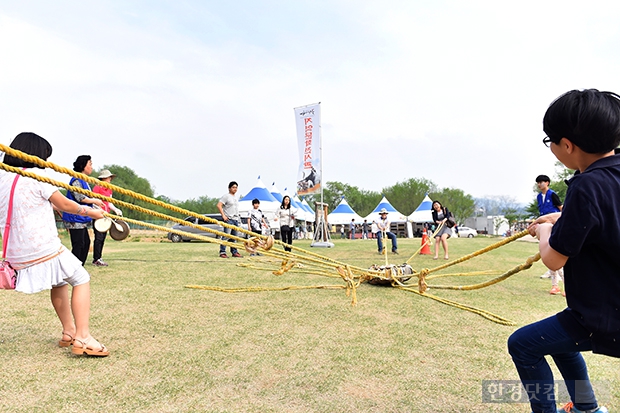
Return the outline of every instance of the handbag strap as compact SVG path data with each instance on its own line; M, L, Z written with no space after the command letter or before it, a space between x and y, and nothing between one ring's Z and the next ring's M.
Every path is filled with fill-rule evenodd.
M10 223L12 214L12 210L14 193L17 181L20 176L21 175L17 174L13 182L11 189L8 206L7 218L5 226L4 235L2 239L3 243L3 247L2 258L6 258L6 250L8 246L8 240L10 232Z

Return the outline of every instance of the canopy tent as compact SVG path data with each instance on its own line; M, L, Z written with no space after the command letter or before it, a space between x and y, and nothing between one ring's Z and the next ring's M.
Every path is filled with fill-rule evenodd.
M258 199L260 202L260 208L263 213L273 213L280 207L280 203L267 189L261 180L259 175L256 185L251 189L249 193L242 198L239 202L239 212L242 217L247 217L250 211L253 207L252 203L253 199Z
M301 203L308 212L312 214L313 217L314 217L315 216L315 212L311 206L310 206L306 200L307 199L303 199ZM313 218L313 222L315 219Z
M417 208L408 217L409 222L420 223L433 222L432 215L432 202L427 193L423 200Z
M313 211L305 204L300 200L297 194L292 198L295 202L303 212L305 219L305 221L309 221L313 222L315 219L315 215Z
M363 218L354 211L349 205L344 196L338 205L332 212L328 214L327 219L328 223L332 225L349 224L353 220L357 223L362 223Z
M388 220L393 223L398 222L407 222L407 217L395 209L389 202L385 195L377 206L369 215L364 218L370 222L380 219L379 213L381 209L385 208L388 213Z
M283 196L280 192L276 186L275 182L273 182L270 191L271 195L279 202L281 203L283 198Z

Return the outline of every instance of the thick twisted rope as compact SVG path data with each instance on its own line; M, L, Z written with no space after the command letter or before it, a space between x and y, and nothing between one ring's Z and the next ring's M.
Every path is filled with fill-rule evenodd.
M170 210L181 214L199 218L213 224L217 224L230 229L266 240L267 236L259 235L251 231L220 221L205 216L161 201L112 184L66 168L14 149L0 143L0 151L12 156L26 161L42 167L51 169L56 171L85 181L94 185L98 185L112 190L118 193L129 196L138 200ZM49 178L23 171L19 168L15 168L2 163L0 163L0 168L8 171L26 176L61 187L74 192L78 192L88 196L104 200L125 208L129 208L134 210L160 218L169 220L187 225L188 223L182 220L162 214L128 203L115 199L113 201L109 198L99 194L73 186L56 181ZM226 233L205 227L199 227L198 229L241 242L245 242L244 238L232 236ZM285 247L289 245L277 240L273 242ZM304 250L290 245L293 249ZM314 253L307 252L309 255Z
M464 256L452 261L429 270L429 273L438 271L468 260L485 253L491 251L516 240L520 238L529 234L528 230L524 230L493 244L490 245L470 254Z
M405 262L410 265L411 260L417 256L423 248L427 245L432 245L432 243L431 239L435 237L435 235L439 233L439 231L443 228L444 222L441 222L435 231L431 236L427 236L427 238L426 242L422 243L422 244L418 250Z
M411 292L418 295L429 298L447 305L470 312L477 314L489 320L499 324L506 325L515 325L515 323L507 319L482 309L462 304L426 293L418 291L414 288L405 287L397 285L396 284L395 288Z
M296 286L274 287L248 287L226 288L213 286L195 285L186 285L185 288L192 289L208 290L213 291L233 293L246 292L257 292L276 291L297 290L320 289L344 289L348 287L341 285L329 285L307 286Z
M0 150L11 156L22 159L28 162L66 174L93 184L105 187L117 192L151 204L163 207L172 211L191 216L251 235L254 239L259 238L262 242L252 243L249 249L272 244L278 244L283 247L292 247L292 251L279 256L283 258L305 259L317 263L325 263L333 269L346 264L280 241L266 236L257 234L243 229L167 203L143 195L68 169L55 164L27 154L4 145L0 143ZM27 171L0 163L0 169L15 173L71 191L80 193L92 197L115 203L116 205L150 215L158 218L175 222L220 236L222 239L213 239L199 235L176 231L168 228L133 220L123 217L125 221L132 222L145 227L186 236L192 238L228 246L237 246L224 239L234 240L244 244L248 240L224 232L194 224L178 218L154 211L126 202L101 195L94 192ZM363 268L351 266L353 272L360 275L369 271ZM108 215L112 218L119 217Z
M427 286L430 288L437 289L462 290L474 290L483 288L500 282L521 271L531 268L534 262L540 260L540 253L538 253L533 256L527 258L526 262L517 266L501 275L495 278L485 282L477 284L464 286L453 286L431 285Z
M201 226L129 203L101 195L17 168L0 163L0 168L15 173L92 197L115 203L120 206L212 233L228 239L242 242L250 253L262 249L266 255L282 259L280 267L274 274L281 275L298 267L296 260L303 260L316 269L315 274L333 276L325 270L334 270L345 281L346 286L317 286L266 288L261 287L229 288L189 285L185 287L190 288L229 292L272 291L307 289L346 289L347 295L352 297L352 306L357 303L356 291L360 284L374 277L392 281L394 287L415 293L464 310L476 313L492 321L502 324L513 325L510 321L483 310L461 304L425 293L428 286L425 281L431 278L428 274L462 262L511 242L527 234L525 230L492 245L448 263L432 269L422 269L418 275L418 290L410 288L400 282L399 277L403 272L392 268L381 271L356 267L305 250L243 229L160 201L143 195L59 166L0 144L0 150L10 155L45 168L49 168L93 184L99 185L128 196L179 213L191 216L251 235L249 240L226 233ZM473 290L497 283L522 270L530 267L540 256L529 257L526 263L516 267L501 276L487 282L469 286L431 286L437 289ZM213 243L229 246L239 245L232 242L189 233L123 217L123 220L145 227L181 235ZM276 250L270 250L274 243L294 249L295 253ZM434 233L433 237L441 230L443 222ZM105 213L110 219L118 217ZM414 256L425 246L423 244ZM389 266L386 253L386 267Z

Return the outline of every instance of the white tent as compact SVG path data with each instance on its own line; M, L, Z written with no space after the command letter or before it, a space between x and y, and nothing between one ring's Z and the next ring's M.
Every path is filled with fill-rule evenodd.
M424 199L416 209L407 217L410 222L419 223L433 222L432 215L432 201L427 194Z
M389 202L385 195L377 206L369 215L364 218L370 222L380 219L379 211L384 208L388 211L388 220L393 223L400 222L406 222L408 218L403 214L396 210Z
M283 197L282 195L276 186L275 182L273 182L270 191L271 195L280 203L282 202Z
M312 221L315 221L315 212L311 206L310 206L306 200L307 199L303 199L301 203L310 214L312 214L313 218Z
M294 196L291 196L288 192L286 187L282 196L289 196L291 203L291 208L293 208L293 213L296 220L301 221L305 221L309 219L313 221L314 220L314 216L311 217L303 207L300 202L296 201Z
M315 218L313 211L299 199L298 195L293 195L293 199L300 210L301 211L303 211L304 221L314 222Z
M267 189L261 180L259 175L256 185L251 189L249 193L242 198L239 202L239 211L242 218L247 218L251 209L253 209L252 200L257 198L260 202L260 209L268 220L269 221L273 220L275 212L279 207L280 203Z
M328 214L327 219L328 223L332 225L349 224L353 220L357 223L362 223L363 218L354 211L349 205L344 196L338 205L332 212Z
M253 208L252 203L253 199L258 199L260 202L260 208L263 212L268 211L273 212L279 207L280 203L269 191L261 180L259 176L255 185L239 202L239 210L241 214L246 213L246 214Z

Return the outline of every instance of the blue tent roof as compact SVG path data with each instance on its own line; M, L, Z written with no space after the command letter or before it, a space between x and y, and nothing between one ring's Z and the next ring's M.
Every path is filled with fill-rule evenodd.
M280 203L267 189L259 176L256 185L251 189L249 193L239 200L239 210L243 217L245 212L249 212L253 208L252 203L253 199L257 199L261 202L260 209L265 212L276 210Z
M386 197L383 197L379 204L377 206L372 212L373 213L379 213L380 210L384 208L389 212L398 212L389 202Z
M432 201L427 194L423 200L413 213L408 216L408 220L414 222L432 222Z
M283 195L280 193L275 184L275 182L273 182L270 191L271 195L279 202L281 203L283 198Z
M309 212L313 214L316 212L314 211L313 211L311 206L309 205L305 199L303 199L302 202L302 206Z
M314 216L315 216L314 212L310 210L308 206L304 204L298 196L297 194L292 197L292 198L298 207L300 211L303 211L303 215L306 220L309 221L314 221Z
M329 214L327 218L329 223L333 225L337 224L350 223L352 219L356 222L362 222L363 218L356 213L349 205L345 198L343 197L338 206Z
M251 201L255 198L262 202L265 201L277 202L281 202L276 199L265 187L254 187L250 192L241 199L241 201L247 201L245 200Z
M429 198L427 194L424 199L421 203L416 209L415 211L430 211L432 208L432 202L430 198Z
M385 196L384 196L380 202L377 206L366 218L368 221L373 220L378 218L379 211L384 208L385 208L388 213L393 214L389 216L390 222L402 222L407 221L407 217L395 209L389 202Z
M331 213L333 214L342 213L351 214L355 214L355 212L349 205L345 199L343 198L339 204Z

